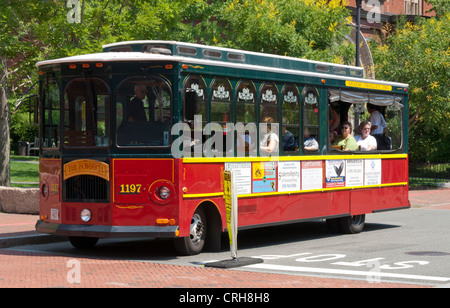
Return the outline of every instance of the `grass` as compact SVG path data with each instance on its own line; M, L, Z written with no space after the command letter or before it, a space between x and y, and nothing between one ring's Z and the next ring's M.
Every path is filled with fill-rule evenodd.
M38 187L38 184L31 184L34 183L39 182L39 163L38 165L39 158L31 156L23 156L11 155L10 160L10 175L11 187ZM29 184L17 184L13 182L18 182L31 183Z

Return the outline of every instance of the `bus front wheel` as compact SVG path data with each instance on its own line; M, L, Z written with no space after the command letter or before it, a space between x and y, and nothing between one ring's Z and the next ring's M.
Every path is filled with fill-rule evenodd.
M191 220L190 229L190 235L186 237L178 238L174 240L175 247L177 251L180 255L194 255L198 254L202 251L205 244L206 237L207 227L206 217L203 209L198 209L194 214Z

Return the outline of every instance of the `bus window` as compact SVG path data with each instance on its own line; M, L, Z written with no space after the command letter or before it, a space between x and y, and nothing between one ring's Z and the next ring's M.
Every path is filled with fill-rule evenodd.
M194 112L195 115L202 115L202 123L204 124L208 121L207 114L207 90L206 85L204 80L201 76L191 75L186 80L184 84L183 95L183 115L184 121L193 119L186 119L186 111L193 106L186 106L186 92L195 92L197 96L196 103L196 109Z
M245 81L240 81L237 87L236 93L236 123L240 122L245 124L256 121L256 90L254 85L252 82L243 80Z
M213 82L211 89L211 98L210 113L211 117L210 121L219 123L223 125L228 122L233 122L233 118L232 101L233 103L232 94L232 88L230 82L226 79L217 78Z
M59 99L60 93L59 88L55 80L48 78L46 82L43 86L42 92L44 105L43 124L42 137L43 144L42 144L44 148L52 148L59 147L59 135L60 113L60 103Z
M238 84L236 90L236 147L238 156L244 156L248 155L252 156L256 156L257 132L256 123L256 89L253 83L247 80L241 80Z
M222 151L232 151L233 149L232 144L233 140L228 134L234 134L234 130L227 127L226 123L233 123L233 96L232 87L230 83L227 79L221 78L217 78L213 80L211 88L210 111L210 122L214 122L218 123L222 126L223 132L223 136Z
M306 87L303 91L302 95L303 115L303 149L305 153L317 152L319 149L318 136L319 138L319 102L317 89L312 87Z
M136 77L128 79L119 86L116 95L116 104L117 142L118 146L129 146L162 147L169 146L169 141L171 122L171 87L167 82L159 77L153 76L149 76L148 78Z
M294 85L286 85L282 92L282 148L283 152L298 152L300 136L300 114L299 93L297 87Z
M264 156L267 155L278 155L280 141L279 135L278 104L278 91L275 84L267 82L261 85L259 105L260 109L260 126L260 154Z
M109 101L110 97L108 88L102 80L93 78L86 79L78 78L69 83L65 90L64 97L64 147L86 147L93 146L104 147L109 145Z
M260 117L261 121L264 117L270 116L274 121L274 123L278 123L278 91L276 85L272 83L266 83L262 85L260 93Z
M346 91L333 89L329 91L329 98L330 102L329 107L332 106L340 112L340 121L350 121L354 129L352 134L355 138L362 151L365 151L365 145L368 139L359 128L361 122L366 121L370 122L371 127L370 134L376 142L377 150L395 150L401 148L402 144L402 118L403 110L402 97L388 94L381 94L369 92Z

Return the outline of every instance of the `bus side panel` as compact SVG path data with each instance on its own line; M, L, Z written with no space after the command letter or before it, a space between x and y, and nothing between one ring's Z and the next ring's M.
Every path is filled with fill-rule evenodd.
M402 159L382 159L382 183L385 184L391 183L408 182L408 163L406 158Z
M347 214L350 212L349 203L349 191L337 191L335 192L312 193L287 195L281 196L269 196L254 198L240 198L238 208L239 219L238 223L240 227L244 226L248 226L300 220L320 217L333 216Z
M61 159L46 159L40 158L39 174L40 181L39 200L39 209L41 220L58 223L60 223L62 214L61 207ZM44 184L47 188L47 196L45 197L42 192Z
M372 200L373 204L373 210L378 211L391 209L409 207L408 196L408 187L406 184L405 186L385 187L378 189L374 191Z
M128 226L135 226L139 225L148 226L152 226L157 225L155 220L159 218L168 219L175 219L177 225L179 223L178 212L178 193L177 188L174 183L178 173L176 173L175 162L173 159L113 159L113 189L112 194L113 198L113 225ZM160 186L168 186L173 190L169 202L158 202L154 197L155 189Z

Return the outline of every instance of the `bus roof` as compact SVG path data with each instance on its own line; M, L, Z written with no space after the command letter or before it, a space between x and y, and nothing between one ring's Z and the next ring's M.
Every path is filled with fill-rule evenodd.
M386 81L363 79L362 76L354 76L353 71L357 70L362 72L362 68L336 64L259 53L194 44L165 41L133 41L131 42L122 42L103 46L105 52L92 54L80 55L50 60L40 61L35 65L39 68L50 65L68 64L84 62L113 62L134 61L138 62L147 61L164 61L190 63L195 64L227 67L230 68L260 71L267 71L270 66L270 71L276 73L296 75L341 80L361 82L369 82L373 84L390 85L396 87L408 88L407 84ZM219 59L212 59L210 54L203 51L222 51L222 58L227 57L228 61L222 61ZM234 58L229 58L230 53L238 56L241 52L245 61L239 61ZM186 55L190 51L182 48L192 47L197 49L194 58L194 49L190 50L192 56ZM345 69L346 73L331 73L337 70L336 68ZM198 56L199 53L207 56ZM326 73L325 66L329 67ZM223 52L227 52L225 57ZM146 51L142 50L146 47Z
M103 52L139 52L170 55L217 61L255 65L301 71L344 76L362 78L364 73L364 69L360 67L323 62L297 58L234 49L197 44L173 41L164 41L143 40L139 41L127 41L104 45Z

